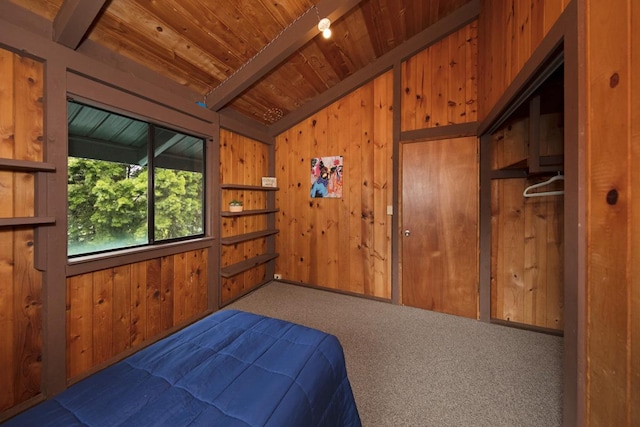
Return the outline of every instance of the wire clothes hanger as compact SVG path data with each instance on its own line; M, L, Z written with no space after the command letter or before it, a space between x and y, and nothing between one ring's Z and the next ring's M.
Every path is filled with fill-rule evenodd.
M558 173L558 175L554 176L547 180L543 182L532 185L528 187L523 191L523 195L525 198L549 196L564 195L564 190L538 192L530 193L530 190L546 186L556 181L560 180L564 180L564 175Z

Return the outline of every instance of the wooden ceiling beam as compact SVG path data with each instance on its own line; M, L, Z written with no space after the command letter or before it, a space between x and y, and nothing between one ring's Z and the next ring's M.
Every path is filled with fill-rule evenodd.
M53 40L61 44L74 50L78 47L84 38L87 32L105 4L107 0L65 0L53 21Z
M477 19L480 13L480 0L471 0L470 2L435 23L413 37L368 65L354 73L334 86L317 96L283 118L269 126L269 135L276 136L363 85L392 68L397 61L404 61L429 46Z
M318 13L312 8L308 10L281 33L263 49L231 76L215 88L207 97L210 111L218 111L284 61L297 50L320 33L317 28L318 20L318 14L321 18L328 17L333 23L363 0L321 0L316 6Z

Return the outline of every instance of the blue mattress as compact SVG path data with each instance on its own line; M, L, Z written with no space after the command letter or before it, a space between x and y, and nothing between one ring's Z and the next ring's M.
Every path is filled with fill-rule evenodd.
M361 424L346 371L342 347L335 336L295 324L234 310L224 310L209 316L72 386L60 394L7 421L3 426L225 426L357 426Z

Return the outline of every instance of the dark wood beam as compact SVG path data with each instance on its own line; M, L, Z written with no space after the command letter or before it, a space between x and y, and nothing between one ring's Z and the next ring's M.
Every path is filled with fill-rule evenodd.
M328 17L333 23L358 4L362 0L322 0L315 6L317 10L310 8L280 34L262 50L231 76L215 88L207 97L210 110L218 111L256 82L279 65L297 50L319 34L317 27L318 21L318 14L321 18Z
M419 142L431 140L456 138L461 137L477 136L478 122L470 122L468 123L464 123L428 128L400 132L400 142L404 143L415 142Z
M28 31L51 42L53 33L52 22L44 17L37 15L14 3L6 1L0 1L0 20L6 21L10 16L10 23L17 27ZM4 31L11 31L3 25L4 26L0 26L0 36L2 36Z
M47 61L53 58L59 59L65 66L67 70L83 76L91 76L92 80L102 82L143 99L149 100L166 107L211 123L218 120L216 114L208 109L197 106L194 100L203 99L201 95L183 88L178 88L176 83L164 78L141 66L131 67L132 61L112 53L107 56L95 57L82 52L85 45L94 43L89 40L84 43L75 51L52 40L50 22L10 2L0 2L0 46L21 54ZM10 22L5 17L12 17Z
M393 184L392 193L392 204L393 214L391 218L391 255L392 263L391 274L392 278L391 299L393 304L402 304L401 297L401 253L400 249L401 241L401 236L400 231L401 227L400 216L402 199L401 198L402 190L400 176L401 158L401 128L402 108L401 104L402 94L402 64L400 60L396 60L392 67L393 77L393 99L392 103L393 107L392 136L392 180Z
M480 11L480 0L472 0L464 6L440 20L423 31L355 73L303 105L297 109L269 127L270 134L276 136L308 117L339 99L383 73L391 69L396 62L401 62L478 18Z
M87 32L105 4L106 0L65 0L53 21L53 40L74 50L78 47L85 36Z

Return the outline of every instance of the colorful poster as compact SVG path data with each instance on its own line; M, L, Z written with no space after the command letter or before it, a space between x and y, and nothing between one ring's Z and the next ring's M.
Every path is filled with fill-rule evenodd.
M311 189L310 194L311 198L342 198L343 176L343 156L329 156L327 157L317 157L311 159Z

